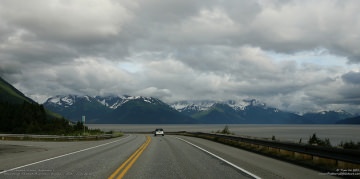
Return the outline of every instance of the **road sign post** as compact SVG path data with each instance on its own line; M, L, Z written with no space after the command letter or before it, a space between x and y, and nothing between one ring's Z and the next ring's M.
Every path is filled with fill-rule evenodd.
M85 116L82 116L83 130L83 135L85 135Z

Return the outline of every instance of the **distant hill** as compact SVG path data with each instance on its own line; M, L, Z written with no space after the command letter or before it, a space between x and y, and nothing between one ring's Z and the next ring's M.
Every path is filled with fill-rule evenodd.
M323 111L315 113L307 113L303 115L303 117L304 123L313 124L334 124L344 119L353 117L353 115L345 111L341 110L337 111Z
M301 116L294 113L282 111L276 108L268 107L264 104L262 105L250 105L244 108L244 110L240 111L241 115L248 120L248 123L257 124L302 124L303 122L302 118Z
M337 124L360 124L360 116L356 116L358 117L349 118L338 121Z

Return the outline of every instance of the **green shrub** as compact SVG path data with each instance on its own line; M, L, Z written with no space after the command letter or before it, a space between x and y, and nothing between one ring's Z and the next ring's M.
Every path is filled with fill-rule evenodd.
M308 144L314 145L325 146L331 147L331 144L329 138L325 138L324 140L321 139L316 136L316 133L314 133L309 139Z
M360 150L360 142L354 143L356 142L351 141L349 142L341 142L339 146L343 148L344 149L351 149Z
M228 126L226 125L223 130L220 131L219 129L216 133L225 134L235 134L230 131Z

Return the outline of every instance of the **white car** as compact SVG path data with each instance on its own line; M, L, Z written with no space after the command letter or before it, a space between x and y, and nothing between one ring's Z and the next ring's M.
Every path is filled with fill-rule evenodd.
M160 128L157 128L154 132L154 136L160 135L164 136L164 130Z

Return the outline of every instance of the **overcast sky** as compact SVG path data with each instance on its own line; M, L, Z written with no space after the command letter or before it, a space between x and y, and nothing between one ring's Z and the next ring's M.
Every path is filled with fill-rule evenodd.
M74 94L83 95L138 95L156 97L166 102L181 100L225 100L232 99L239 100L253 98L281 109L296 112L344 109L350 112L360 112L360 0L225 0L181 0L177 1L159 0L61 0L0 0L0 76L30 97L41 103L48 97L56 95Z

